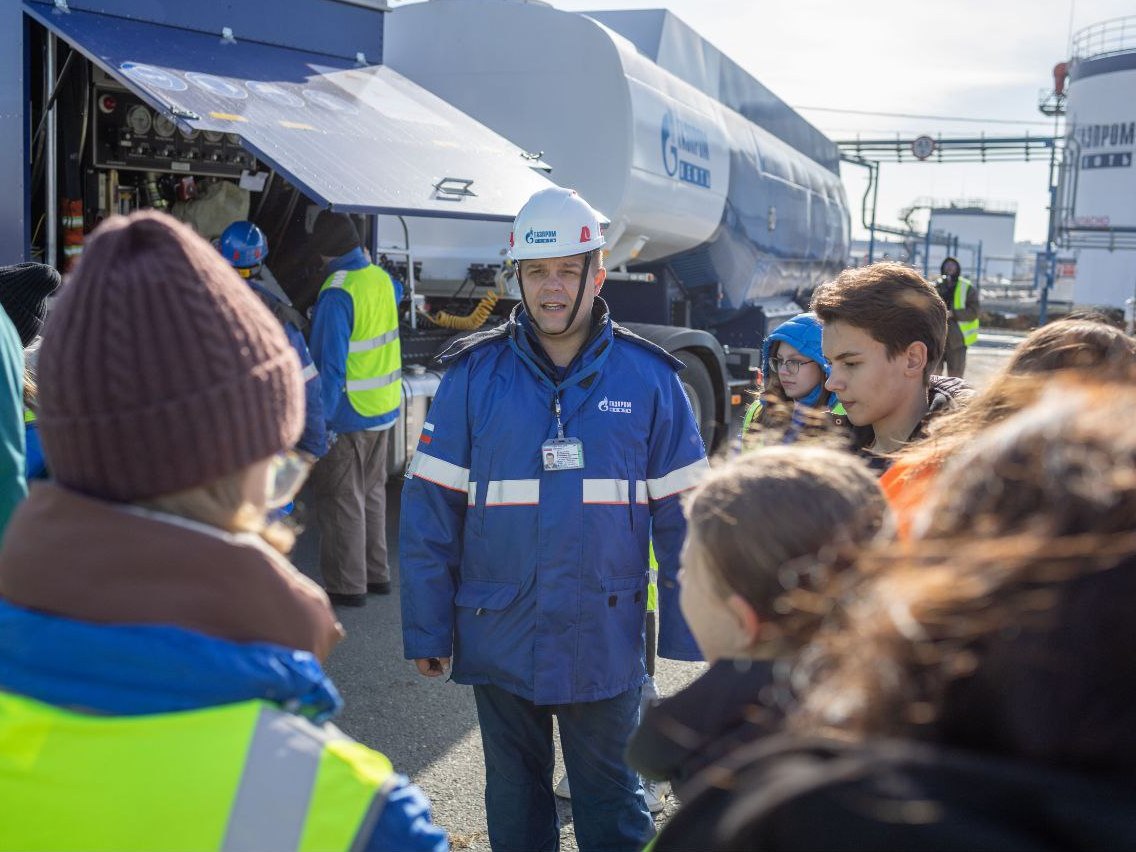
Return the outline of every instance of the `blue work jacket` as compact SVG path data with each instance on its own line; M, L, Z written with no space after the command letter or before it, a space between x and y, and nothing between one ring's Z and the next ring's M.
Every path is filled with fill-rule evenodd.
M660 570L660 656L696 661L700 656L679 609L677 575L685 525L679 494L695 485L708 467L697 425L676 374L683 364L658 347L611 322L603 301L595 300L592 337L567 370L557 370L533 341L525 314L517 310L505 326L460 340L442 356L449 368L435 397L403 490L400 539L404 649L406 658L453 657L452 679L463 684L492 684L541 705L602 700L639 686L647 679L644 658L649 537L652 533ZM582 441L584 464L581 469L545 471L541 445L558 436L554 400L559 397L564 436Z
M320 459L328 451L328 437L323 408L321 379L299 325L289 317L289 313L296 314L293 308L252 278L249 282L254 291L277 318L300 361L305 387L305 415L304 428L296 447Z

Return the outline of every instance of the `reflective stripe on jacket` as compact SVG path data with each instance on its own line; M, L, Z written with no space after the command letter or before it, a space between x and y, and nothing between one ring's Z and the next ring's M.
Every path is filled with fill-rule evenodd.
M394 286L388 274L377 266L370 265L358 270L342 270L333 274L325 283L321 291L330 288L342 289L352 298L354 317L346 365L346 394L354 409L363 416L378 416L397 409L401 402L401 356Z
M960 277L955 288L952 308L956 311L965 311L968 292L973 285L970 280L964 277ZM979 329L979 318L969 321L956 320L965 344L968 348L977 341Z
M5 747L0 750L0 801L4 801L5 817L0 822L0 849L109 850L349 850L367 841L396 777L386 757L342 736L335 728L322 728L262 701L248 701L195 711L124 717L78 714L0 691L0 727L5 733Z
M540 368L521 315L501 329L477 335L460 345L434 400L403 490L400 539L404 651L408 659L453 656L453 680L466 684L492 684L541 705L603 700L641 685L646 680L644 632L648 587L648 537L652 535L659 564L659 655L676 659L700 659L678 606L678 558L686 528L679 493L695 486L708 467L697 426L675 371L682 364L653 345L615 327L604 314L595 333L558 383ZM559 394L565 436L583 443L583 469L544 471L541 445L558 434L552 400Z

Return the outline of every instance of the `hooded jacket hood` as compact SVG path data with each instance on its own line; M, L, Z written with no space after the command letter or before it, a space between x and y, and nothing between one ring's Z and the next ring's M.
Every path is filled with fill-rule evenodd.
M804 356L820 365L827 380L830 374L830 366L824 357L822 347L822 324L814 313L808 312L798 315L786 321L776 328L765 340L762 350L762 370L765 377L770 376L770 359L773 342L785 342L793 346ZM825 407L832 408L837 402L836 396L825 391L822 382L805 397L796 402L817 407L823 395L827 396Z

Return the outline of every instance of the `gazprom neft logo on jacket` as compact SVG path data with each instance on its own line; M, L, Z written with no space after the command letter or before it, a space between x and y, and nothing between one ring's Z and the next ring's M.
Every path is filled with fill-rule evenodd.
M676 117L669 109L664 115L661 125L661 141L663 165L668 176L676 177L681 181L706 188L711 187L711 173L708 167L710 159L710 146L707 134L699 127Z
M612 400L605 397L598 403L598 409L603 412L631 414L632 410L631 408L632 404L630 401Z
M557 242L557 230L538 230L530 228L525 235L525 241L529 244L551 244Z

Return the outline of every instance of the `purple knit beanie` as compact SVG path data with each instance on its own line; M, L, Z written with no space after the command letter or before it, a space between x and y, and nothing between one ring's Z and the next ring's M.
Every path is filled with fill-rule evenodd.
M201 486L292 446L302 431L304 411L303 387L299 361L275 318L216 251L192 230L165 214L147 211L105 221L88 240L80 262L49 317L38 362L39 404L37 420L49 468L60 484L99 498L130 502Z

